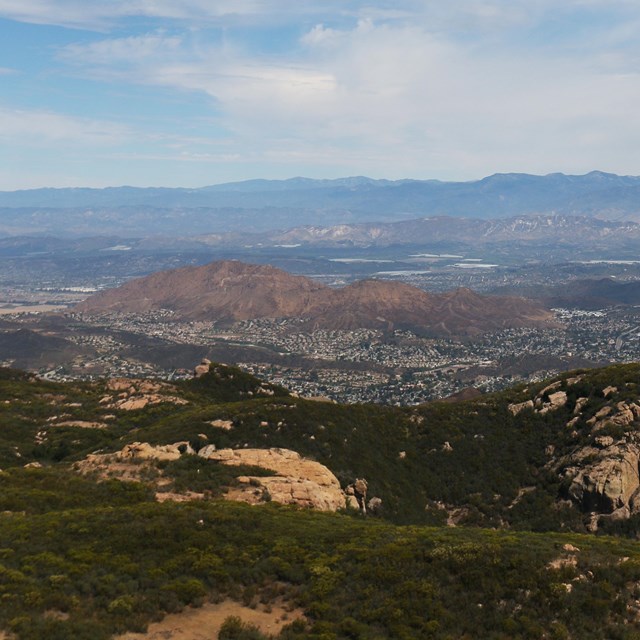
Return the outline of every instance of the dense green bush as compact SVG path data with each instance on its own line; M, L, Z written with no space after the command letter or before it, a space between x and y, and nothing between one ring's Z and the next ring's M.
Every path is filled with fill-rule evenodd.
M282 638L319 638L327 634L342 638L538 637L567 630L573 638L624 638L640 578L640 548L632 541L573 535L517 533L477 529L436 529L396 526L337 515L306 512L271 506L255 508L244 505L211 502L196 504L141 503L130 507L97 507L0 518L0 628L12 629L22 638L42 638L45 632L70 637L106 638L118 630L142 627L159 613L179 611L187 604L199 604L212 593L250 599L259 593L264 602L283 595L306 610L309 627L290 625ZM255 633L250 628L228 624L228 633ZM551 568L551 561L573 556L577 560ZM47 616L52 609L65 614L53 622ZM562 549L568 542L581 550L570 552Z

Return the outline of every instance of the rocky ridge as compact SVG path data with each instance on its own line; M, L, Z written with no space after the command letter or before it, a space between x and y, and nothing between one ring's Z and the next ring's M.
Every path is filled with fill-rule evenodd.
M379 247L440 242L454 242L479 247L502 243L520 243L561 242L566 245L584 245L591 246L598 242L619 243L628 238L640 239L640 226L639 222L605 220L576 214L568 215L550 213L488 219L436 216L383 223L342 224L331 226L305 226L264 235L263 242L274 244L288 244L299 243L307 246L348 247ZM207 241L208 236L202 236L202 241Z
M546 451L551 458L545 467L561 478L565 491L565 495L587 518L587 528L594 532L604 520L625 520L640 513L640 433L637 428L640 421L640 404L637 400L623 399L627 390L608 385L597 390L597 397L606 399L605 405L592 408L593 398L579 395L571 400L570 417L565 426L571 438L583 441L558 455L555 445L549 444ZM568 405L572 388L583 380L584 374L553 382L540 390L534 398L518 403L509 404L508 409L515 417L526 410L542 415L559 410Z
M399 521L566 531L601 530L622 535L640 530L640 364L631 364L570 373L550 380L454 404L438 403L405 408L336 405L312 402L291 395L233 367L209 363L206 374L173 384L135 380L96 381L85 385L55 385L18 372L4 371L0 417L11 429L3 450L3 468L24 467L46 471L60 461L73 463L100 479L134 479L155 489L158 499L214 499L226 492L249 502L277 501L329 509L346 503L368 513L381 509L375 495L385 502L378 515ZM124 406L104 407L143 394L182 399L184 403L149 404L133 412Z

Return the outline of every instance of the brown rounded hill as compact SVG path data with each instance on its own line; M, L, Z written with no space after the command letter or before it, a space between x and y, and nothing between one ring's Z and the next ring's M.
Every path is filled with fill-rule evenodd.
M463 288L443 294L432 294L407 284L383 280L364 280L339 288L332 288L302 276L296 276L268 265L245 264L239 261L225 260L198 267L188 267L156 273L99 293L76 306L75 311L86 313L138 313L162 309L172 310L178 318L189 320L218 320L233 321L266 318L305 318L310 328L337 329L373 328L386 329L402 328L418 330L436 335L472 335L502 328L549 326L553 320L552 314L539 304L523 298L508 296L484 296Z

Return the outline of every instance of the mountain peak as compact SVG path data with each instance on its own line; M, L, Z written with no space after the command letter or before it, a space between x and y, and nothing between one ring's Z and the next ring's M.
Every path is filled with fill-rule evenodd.
M550 313L538 305L524 299L492 296L482 296L464 288L447 294L431 294L407 284L383 280L366 280L353 283L342 288L332 289L306 277L293 275L268 265L257 265L227 260L198 267L189 267L158 273L126 283L120 287L98 293L76 307L77 311L90 313L115 312L137 313L160 309L170 309L179 317L196 320L243 320L265 318L306 318L316 328L341 329L402 327L455 335L477 333L505 326L533 326L546 325L553 319Z

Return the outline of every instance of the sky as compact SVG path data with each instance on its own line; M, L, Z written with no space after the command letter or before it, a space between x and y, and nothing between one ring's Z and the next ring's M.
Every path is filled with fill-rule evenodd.
M357 175L393 179L475 180L497 172L582 174L595 169L633 176L640 172L640 2L633 0L291 0L0 0L0 191L40 187L169 186L194 187L255 178L283 179L295 176L333 178Z

